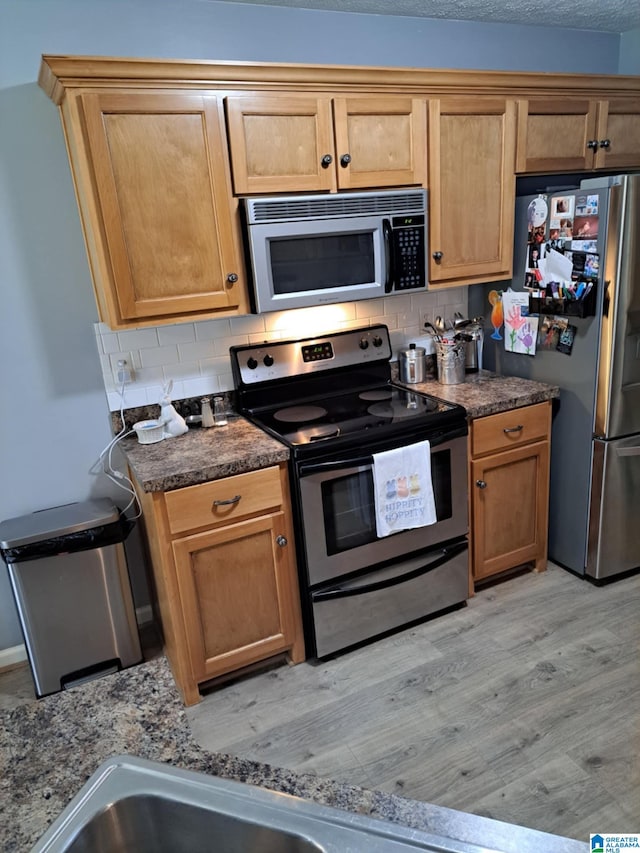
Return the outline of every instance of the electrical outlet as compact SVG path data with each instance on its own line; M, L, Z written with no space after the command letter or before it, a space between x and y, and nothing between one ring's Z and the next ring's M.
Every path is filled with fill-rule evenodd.
M129 362L125 359L120 359L117 363L117 381L119 385L123 385L131 383L133 378L133 370L131 367Z

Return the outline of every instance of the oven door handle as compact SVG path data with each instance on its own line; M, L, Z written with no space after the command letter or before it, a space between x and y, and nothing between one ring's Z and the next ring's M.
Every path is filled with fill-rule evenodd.
M354 457L347 459L337 460L322 462L301 464L298 469L299 475L304 476L319 472L328 472L338 470L345 468L354 468L373 465L373 455L366 455L368 456Z
M440 556L425 565L399 576L357 586L342 587L338 585L322 591L312 592L313 602L326 601L374 592L395 586L415 579L441 566L468 548L467 540L443 547Z

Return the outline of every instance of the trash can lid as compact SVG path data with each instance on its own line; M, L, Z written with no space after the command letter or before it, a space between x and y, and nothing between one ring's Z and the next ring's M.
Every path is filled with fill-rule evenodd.
M118 521L120 514L118 509L111 500L104 498L72 503L38 511L22 516L5 520L0 523L0 549L8 549L56 538L112 523Z

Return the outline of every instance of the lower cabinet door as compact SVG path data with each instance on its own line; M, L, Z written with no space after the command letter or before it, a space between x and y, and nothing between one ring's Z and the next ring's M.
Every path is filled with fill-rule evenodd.
M478 580L533 560L541 570L546 566L548 506L549 442L543 441L488 456L471 463L471 490L473 521L473 556L474 578Z
M187 637L188 651L195 681L202 681L242 667L283 651L291 646L295 634L292 592L298 588L293 576L294 562L291 553L292 546L284 535L287 531L285 514L280 512L176 540L172 543Z

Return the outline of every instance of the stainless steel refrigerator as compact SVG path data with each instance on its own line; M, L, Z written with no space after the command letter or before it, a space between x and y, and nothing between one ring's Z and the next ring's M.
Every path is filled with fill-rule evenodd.
M593 316L567 318L576 332L570 353L538 347L535 356L504 351L504 342L491 339L491 327L485 328L484 367L497 372L555 384L561 387L552 422L549 534L549 559L575 572L596 579L607 579L640 567L640 174L582 180L577 188L546 188L517 198L513 290L522 291L531 283L532 210L539 218L548 210L544 228L537 226L544 247L571 251L576 245L589 250L586 256L600 268L591 297ZM469 289L470 316L489 315L488 291L509 287L505 282ZM559 216L564 212L565 234L559 234Z

